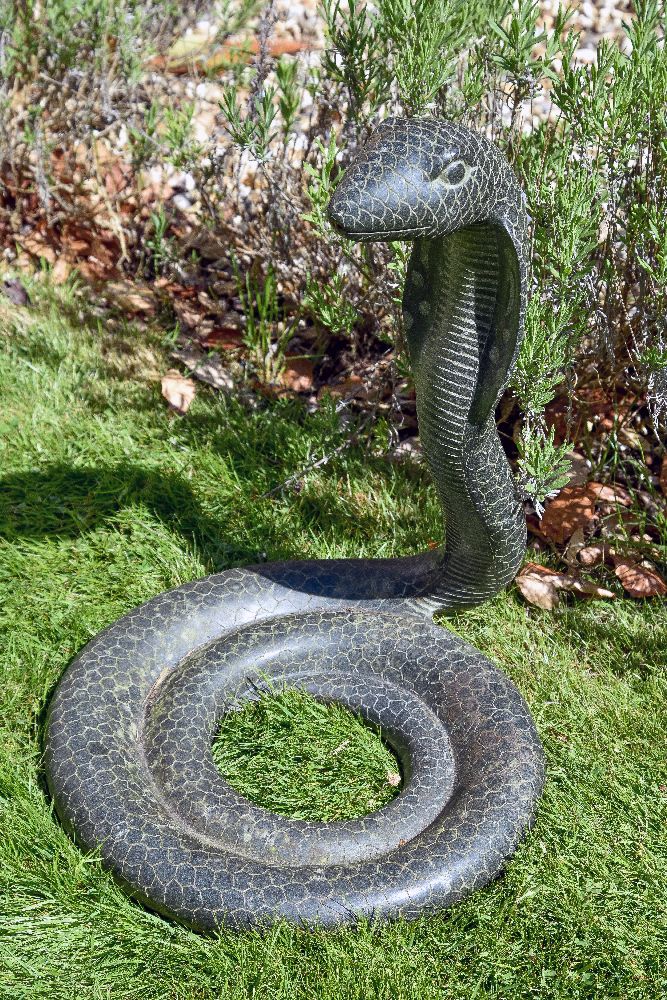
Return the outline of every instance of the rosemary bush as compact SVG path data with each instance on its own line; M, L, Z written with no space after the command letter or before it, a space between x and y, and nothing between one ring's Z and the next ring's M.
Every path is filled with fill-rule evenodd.
M259 50L250 66L237 62L224 76L217 124L206 143L193 135L194 103L180 91L168 99L143 68L149 55L165 49L183 27L179 5L151 0L46 0L38 17L32 1L7 5L0 14L0 155L4 230L25 220L21 205L60 221L81 209L87 176L80 154L72 172L53 171L55 151L72 151L127 128L135 183L152 164L168 162L192 175L201 198L187 235L163 209L115 215L119 257L131 270L139 259L146 274L173 273L199 280L237 273L237 300L247 309L248 364L266 380L278 377L287 352L313 356L323 379L355 359L378 360L391 344L400 349L400 293L407 257L405 244L356 247L331 231L324 210L341 171L376 123L388 114L440 115L484 131L506 151L525 190L532 221L532 295L525 341L510 387L522 421L512 419L525 491L539 504L563 482L566 445L549 436L545 414L564 388L595 388L614 401L620 384L628 401L611 435L619 435L628 419L651 417L657 433L667 417L667 340L664 329L667 246L663 223L667 206L667 56L664 48L665 0L638 0L619 42L602 41L591 65L577 61L578 39L564 10L548 34L539 27L539 5L533 0L381 0L375 7L348 0L322 0L327 46L317 58L271 57L269 40L276 14L272 0L263 7L257 31ZM221 39L248 19L254 4L227 2L216 7ZM260 316L256 309L268 287L274 304ZM204 2L188 6L188 17L213 7ZM598 444L588 454L594 463L604 460Z
M563 386L571 388L577 380L614 398L620 382L636 400L646 399L656 431L667 414L667 340L664 333L666 242L659 220L665 217L665 156L667 152L667 59L663 44L665 9L662 0L640 0L620 42L602 42L592 66L577 63L578 36L570 28L570 12L560 11L549 34L538 28L540 8L533 0L464 4L449 0L384 0L375 9L346 0L323 0L329 44L318 67L292 72L290 86L315 95L317 106L311 118L305 160L290 148L292 120L281 111L285 98L282 77L270 84L266 60L245 71L251 101L242 109L237 99L238 83L229 85L222 105L235 146L256 158L265 183L266 237L272 262L283 253L283 280L302 316L355 345L355 335L400 342L400 316L396 306L406 259L405 247L357 248L336 236L328 225L323 211L339 172L376 122L391 113L440 115L485 131L506 151L524 187L532 220L532 293L524 345L510 386L524 418L517 442L523 487L539 509L545 498L565 483L567 442L557 445L545 426L544 412ZM305 219L311 227L307 233L298 226Z

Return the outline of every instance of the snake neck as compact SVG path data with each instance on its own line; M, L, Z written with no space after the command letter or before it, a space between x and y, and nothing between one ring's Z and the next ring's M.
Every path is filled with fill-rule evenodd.
M501 223L484 223L438 239L416 240L409 265L403 301L407 344L416 388L417 410L422 446L444 512L445 542L432 591L416 602L425 611L450 610L475 605L491 598L513 579L525 553L526 534L525 517L495 423L495 408L516 358L523 330L526 276L515 235Z

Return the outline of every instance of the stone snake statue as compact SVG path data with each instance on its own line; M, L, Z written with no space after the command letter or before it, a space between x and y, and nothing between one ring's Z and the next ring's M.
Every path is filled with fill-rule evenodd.
M205 932L284 919L327 927L362 917L413 916L454 903L498 874L530 822L543 782L543 753L527 707L510 681L479 652L432 622L432 612L478 605L511 581L524 556L526 523L495 425L494 410L519 349L526 301L526 214L519 185L496 146L466 128L440 121L392 119L383 123L347 170L330 203L330 218L337 229L355 240L413 240L403 303L407 342L416 387L420 437L446 519L443 550L397 559L293 561L230 570L161 594L106 629L86 646L63 675L48 709L45 757L49 785L61 822L85 849L96 848L114 875L133 896L158 911ZM211 744L222 715L252 696L267 678L346 705L380 729L400 760L404 789L390 804L364 818L320 824L280 817L245 800L224 781L212 761Z

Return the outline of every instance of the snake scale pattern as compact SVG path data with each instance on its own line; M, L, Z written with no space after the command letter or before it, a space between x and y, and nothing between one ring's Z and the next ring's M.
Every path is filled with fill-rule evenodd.
M525 550L525 520L495 425L494 410L520 347L526 301L526 211L516 179L500 152L485 138L461 126L432 119L389 119L380 126L349 166L328 207L333 225L352 240L413 240L404 297L405 334L415 381L421 441L445 516L445 546L422 555L392 559L293 561L234 569L163 593L101 632L72 662L55 691L48 712L45 761L50 790L63 825L84 849L95 849L127 891L149 907L202 931L267 924L280 917L309 926L332 926L363 917L413 917L458 901L499 874L530 822L543 784L543 752L527 707L511 682L479 652L432 622L433 611L461 609L488 600L514 577ZM265 680L304 688L320 699L341 702L381 729L402 764L403 790L389 805L359 820L322 824L279 817L239 796L215 769L210 747L222 715L253 696Z

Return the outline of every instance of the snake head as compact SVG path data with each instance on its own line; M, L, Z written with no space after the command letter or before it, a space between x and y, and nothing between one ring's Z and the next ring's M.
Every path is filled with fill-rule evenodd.
M462 126L435 119L407 119L394 117L383 121L348 167L329 204L328 213L333 226L346 237L360 241L413 239L439 237L476 223L487 221L496 214L498 191L506 190L513 177L507 165L493 145L484 137Z

